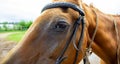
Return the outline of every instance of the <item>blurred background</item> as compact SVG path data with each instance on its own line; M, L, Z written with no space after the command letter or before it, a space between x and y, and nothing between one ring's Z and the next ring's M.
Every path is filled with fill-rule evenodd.
M3 58L11 48L12 48L18 43L25 33L26 31L29 27L40 14L41 13L41 9L47 4L51 2L51 0L0 0L0 62L2 57ZM93 6L97 8L101 11L107 14L120 14L120 0L83 0L83 2L89 5L89 4L93 4ZM95 55L92 55L91 59L95 59L90 61L94 62L95 62L95 61L99 63L99 60L95 58L99 58ZM98 64L96 63L91 63L94 64Z

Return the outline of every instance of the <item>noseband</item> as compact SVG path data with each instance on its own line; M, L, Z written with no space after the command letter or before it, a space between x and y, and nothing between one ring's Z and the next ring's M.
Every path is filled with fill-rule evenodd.
M73 39L76 35L76 33L81 23L82 25L82 29L80 35L80 37L78 43L76 47L77 47L76 51L75 60L74 58L74 63L72 64L76 64L77 59L78 57L79 49L80 49L83 42L84 34L85 24L84 17L84 13L82 9L76 5L72 3L66 2L58 2L54 3L51 3L47 5L43 8L42 12L48 9L55 8L67 8L65 9L70 8L78 12L79 12L80 16L79 17L74 24L73 28L73 32L72 30L70 37L66 43L66 44L63 50L62 50L60 55L57 59L55 64L61 64L63 60L67 58L68 57L64 57L65 52L67 49L69 45Z

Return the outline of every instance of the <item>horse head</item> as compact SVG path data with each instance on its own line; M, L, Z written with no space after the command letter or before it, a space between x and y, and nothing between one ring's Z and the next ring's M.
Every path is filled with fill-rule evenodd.
M25 34L25 35L18 45L13 49L9 52L8 56L4 59L3 63L8 64L55 64L58 59L58 58L62 53L62 52L66 46L66 42L70 40L71 40L69 45L67 45L67 50L65 50L64 54L63 54L61 59L58 60L61 61L62 64L71 64L75 61L74 60L76 54L76 50L75 45L77 45L79 41L80 37L79 35L83 35L81 34L80 34L82 29L82 25L80 24L81 25L77 28L76 35L72 37L75 37L75 43L72 43L74 38L70 38L75 26L77 20L79 19L81 22L81 18L83 14L83 12L77 10L75 10L79 8L74 9L74 8L75 7L71 8L71 5L75 6L76 7L80 6L80 1L78 0L53 0L54 4L50 4L45 7L49 7L47 8L44 8L44 9L40 15L33 23L30 28L29 28ZM85 31L83 39L84 38L82 46L79 52L78 58L76 59L76 63L80 63L78 62L83 58L83 54L82 51L84 51L86 47L87 43L87 37L86 30L85 28L84 33ZM54 2L63 2L60 4L65 4L66 6L66 2L69 2L67 6L68 7L61 6L55 7L58 5L54 5L57 4ZM70 8L69 6L70 3ZM49 6L54 6L52 7Z

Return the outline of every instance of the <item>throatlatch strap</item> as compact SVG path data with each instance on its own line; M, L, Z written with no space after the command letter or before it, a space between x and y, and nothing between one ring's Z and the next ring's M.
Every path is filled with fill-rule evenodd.
M96 33L98 28L98 17L96 12L94 12L96 11L92 9L96 17L96 21L95 19L96 23L96 25L91 41L90 39L90 44L89 44L87 49L85 53L84 62L84 64L90 64L90 62L88 58L88 57L91 53L92 52L92 48L91 47L93 42L95 38Z

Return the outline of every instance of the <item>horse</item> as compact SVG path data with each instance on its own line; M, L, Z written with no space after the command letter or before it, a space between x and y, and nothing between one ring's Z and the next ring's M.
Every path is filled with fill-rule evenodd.
M67 2L71 3L70 4L70 6L64 7L54 7L54 6L58 6L55 4L53 7L49 8L47 8L44 10L42 12L36 19L27 31L22 39L17 45L15 48L13 48L3 60L2 63L5 64L56 64L78 64L86 55L86 49L88 49L90 44L91 51L95 53L97 55L102 59L101 63L110 64L119 64L120 59L119 46L119 39L120 33L118 30L120 30L120 15L114 15L106 14L100 11L96 8L92 6L89 6L82 2L82 0L52 0L53 3L60 2L65 2L63 3L61 4L65 5L67 4L63 4ZM85 22L78 22L77 26L78 25L79 25L76 32L74 33L76 34L73 39L72 37L70 40L71 34L73 32L75 24L78 19L81 21L85 21ZM79 47L77 46L79 43L80 38L82 41L81 46ZM69 45L66 45L66 41L69 41ZM84 25L84 30L82 33L82 28ZM64 49L66 49L65 50L63 54L61 53ZM82 11L77 8L80 8L84 11ZM85 36L81 38L81 35L83 35ZM77 59L76 56L76 51L77 53ZM82 23L84 24L82 25L81 23ZM60 59L57 58L61 57L60 58ZM80 6L78 7L75 6ZM72 6L73 4L73 8ZM96 28L97 26L97 30Z

